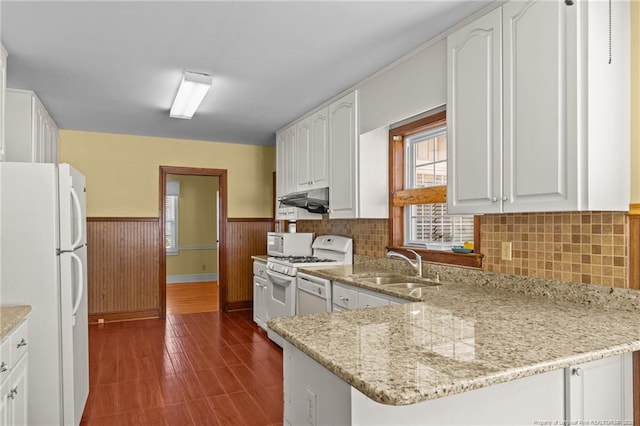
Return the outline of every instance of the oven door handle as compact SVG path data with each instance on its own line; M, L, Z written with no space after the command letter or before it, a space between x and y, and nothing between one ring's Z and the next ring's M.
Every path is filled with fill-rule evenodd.
M277 274L267 270L267 275L271 278L271 282L274 284L282 286L287 286L291 284L295 279L295 277L292 277L284 275Z

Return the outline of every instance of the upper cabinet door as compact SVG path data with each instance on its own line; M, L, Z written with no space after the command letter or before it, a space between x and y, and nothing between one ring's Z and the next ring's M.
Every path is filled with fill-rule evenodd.
M328 108L324 108L310 116L311 136L311 146L309 163L312 171L311 177L313 188L329 187L329 181L328 158L329 154L328 115Z
M312 184L312 171L310 159L311 157L311 124L310 119L307 118L296 125L296 137L295 164L297 168L295 182L298 192L310 188Z
M504 192L506 199L503 208L505 212L532 211L575 210L577 206L576 140L574 130L577 124L568 112L568 106L577 104L575 99L568 99L567 76L576 76L575 62L576 54L567 25L567 13L575 13L576 7L568 7L563 1L510 1L503 6L504 112Z
M284 195L285 195L285 191L286 181L285 177L286 175L285 168L286 166L285 161L286 157L285 153L286 145L286 137L285 130L277 133L276 136L276 199Z
M501 163L502 159L502 131L501 26L501 9L496 9L449 36L447 40L448 84L448 97L447 114L449 171L448 182L448 209L450 213L495 213L501 211L502 191Z
M358 218L357 203L357 145L358 139L356 90L333 103L329 107L330 180L331 184L329 194L330 218Z

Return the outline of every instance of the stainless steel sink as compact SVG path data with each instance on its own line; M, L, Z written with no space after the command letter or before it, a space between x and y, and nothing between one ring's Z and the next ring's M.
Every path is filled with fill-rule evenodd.
M385 285L385 287L400 289L412 290L420 288L436 287L440 285L440 283L430 282L422 283L424 282L402 282L400 283L394 283Z
M370 283L398 289L411 289L425 287L439 286L442 283L428 279L413 278L405 276L371 276L361 278L361 280Z
M361 280L367 282L380 285L385 285L408 281L407 277L385 276L374 276L368 277L361 278Z

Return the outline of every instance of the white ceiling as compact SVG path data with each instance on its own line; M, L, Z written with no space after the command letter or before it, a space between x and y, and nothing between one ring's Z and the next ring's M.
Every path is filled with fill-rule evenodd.
M266 145L273 144L275 131L311 109L380 69L485 5L488 1L301 1L203 1L197 2L175 1L1 1L1 41L9 53L7 87L35 90L61 129L68 129ZM170 119L168 112L184 69L213 75L213 86L193 120Z

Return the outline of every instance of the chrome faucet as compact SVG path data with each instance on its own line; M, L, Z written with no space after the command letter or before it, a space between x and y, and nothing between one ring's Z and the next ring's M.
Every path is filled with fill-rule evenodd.
M422 277L422 258L418 253L413 250L407 250L415 255L415 259L413 261L406 256L399 253L393 251L389 251L386 255L387 258L398 258L403 260L410 264L416 271L417 276Z

